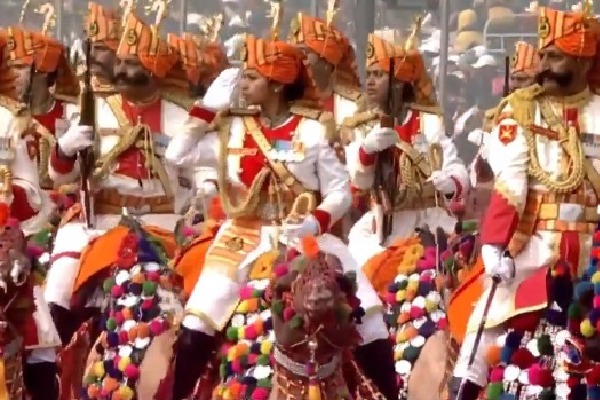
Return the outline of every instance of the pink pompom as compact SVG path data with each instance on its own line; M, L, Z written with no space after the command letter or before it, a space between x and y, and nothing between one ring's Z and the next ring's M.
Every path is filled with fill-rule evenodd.
M151 271L146 274L146 278L148 281L155 282L159 282L160 278L160 273L157 271Z
M269 396L269 391L265 388L259 387L257 388L256 388L252 394L251 399L254 400L267 400Z
M504 374L504 369L499 367L497 367L491 370L489 381L492 383L502 382Z
M115 313L114 317L116 321L117 325L122 325L125 321L125 319L122 313L122 312L119 311Z
M430 247L427 247L424 252L424 257L427 258L435 258L436 252L436 247L432 247L434 246Z
M473 248L473 244L469 241L465 241L459 245L459 250L460 254L464 257L466 257L472 252Z
M287 260L291 260L298 256L300 253L294 248L288 248L285 259Z
M296 314L293 308L291 307L286 307L283 311L283 320L286 322L290 321L295 315Z
M447 326L447 319L445 318L440 318L437 323L437 329L440 330L445 330Z
M391 305L395 305L397 303L396 300L396 293L390 292L388 292L386 296L386 302Z
M452 251L449 249L448 249L441 253L440 257L442 261L444 261L452 257L453 255Z
M182 234L186 237L190 237L194 236L195 232L193 228L189 227L185 226L187 227L183 227L182 232Z
M288 265L286 264L280 264L276 266L274 272L276 277L281 277L286 275L289 271Z
M159 336L163 331L163 325L161 321L157 320L154 320L150 322L149 327L152 336Z
M239 295L241 300L246 300L252 298L253 288L249 286L246 286L242 288L241 287Z
M251 365L255 365L257 360L257 355L252 353L248 354L248 364Z
M422 275L421 273L419 280L424 283L430 283L432 280L432 278L430 274L428 273L423 273Z
M423 316L424 314L424 310L418 307L412 306L410 310L410 317L412 320L417 319Z
M232 372L236 373L240 373L242 372L242 368L241 364L239 360L234 360L231 362L231 366Z
M124 331L119 331L118 336L119 334L119 343L122 345L129 343L128 332L123 330Z
M221 355L223 356L227 356L230 348L232 347L232 345L227 343L224 343L221 347Z
M598 295L596 295L593 300L593 308L600 308L600 296Z
M123 295L123 291L122 287L118 285L114 285L111 290L111 296L114 298L119 298Z
M251 326L247 326L244 333L245 338L249 340L254 340L258 337L256 329L254 325L249 325Z
M32 243L28 243L27 246L26 250L27 254L33 257L37 258L41 256L44 252L44 249L40 246Z
M141 308L145 310L152 308L153 304L153 299L145 299L142 301Z
M18 219L14 218L10 217L6 223L6 226L11 228L12 229L19 229L20 227L20 223Z
M134 364L132 363L128 365L127 366L124 372L126 377L133 380L137 379L139 376L139 371L138 367Z

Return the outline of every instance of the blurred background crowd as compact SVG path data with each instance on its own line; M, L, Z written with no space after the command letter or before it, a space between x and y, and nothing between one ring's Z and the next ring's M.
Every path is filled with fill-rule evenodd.
M440 73L445 70L443 103L448 133L454 136L462 158L469 164L477 149L466 139L467 133L480 126L484 111L496 105L504 90L506 57L513 54L515 42L522 40L535 44L537 39L537 9L542 6L565 10L576 9L582 5L576 0L544 0L540 1L516 0L341 0L339 12L336 17L336 26L350 38L357 51L359 60L364 59L367 33L373 30L385 30L399 42L404 40L416 15L423 16L423 21L420 48L428 64L430 73L440 87ZM260 35L267 34L270 24L268 16L269 0L171 0L168 18L161 23L164 32L198 32L206 15L223 14L223 24L220 37L223 43L237 33L248 32ZM53 34L75 49L83 30L82 21L87 9L87 0L51 0L57 15ZM326 0L286 0L284 27L289 26L288 20L299 11L325 17ZM0 26L7 26L19 21L24 3L16 0L4 0L0 17ZM22 24L31 29L41 29L44 17L35 13L45 0L29 0ZM119 8L119 0L96 0L102 5L112 8ZM143 10L150 5L139 0L137 6L138 14L143 15ZM447 38L448 52L440 45ZM148 20L153 20L153 16L147 15Z

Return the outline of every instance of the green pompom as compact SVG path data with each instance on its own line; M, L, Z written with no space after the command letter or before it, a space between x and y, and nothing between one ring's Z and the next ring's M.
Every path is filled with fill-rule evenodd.
M248 363L248 356L246 355L240 355L238 359L239 363L243 366L246 366Z
M143 294L145 296L153 296L155 293L157 289L157 282L145 281L142 286Z
M406 289L408 285L408 280L403 280L405 281L398 282L398 290L406 290Z
M117 323L115 319L113 318L109 318L106 323L106 329L109 331L113 331L117 329Z
M455 265L455 261L454 257L450 257L444 261L444 266L446 270L450 270Z
M541 335L537 340L537 347L540 354L541 355L550 356L554 354L554 350L549 335Z
M87 375L85 378L84 383L85 381L85 385L90 385L96 383L96 378L92 375Z
M228 371L227 364L222 363L219 368L219 373L221 378L223 379L227 378L227 369Z
M290 327L293 329L300 329L303 325L303 319L301 316L297 315L295 315L290 321Z
M114 278L111 277L104 280L102 288L103 292L108 293L110 293L112 288L115 284L115 282Z
M262 290L254 289L252 292L252 298L261 298L263 293L263 291Z
M419 356L421 351L421 347L418 347L408 346L404 349L403 354L403 359L411 363L412 365L417 360Z
M577 302L573 302L569 307L568 311L568 315L570 319L580 319L582 316L582 311L580 306Z
M280 300L273 300L271 306L272 312L277 316L282 317L284 308L284 305L282 301Z
M238 338L238 329L234 327L229 327L227 330L226 335L228 340L233 341L237 340Z
M259 379L257 382L257 387L267 388L271 388L271 378L262 378L264 379Z
M262 366L269 365L270 361L270 359L269 355L263 354L262 354L257 357L256 364Z
M503 393L503 385L500 381L496 383L492 383L487 386L486 391L485 399L488 400L499 400L500 397Z
M465 232L473 232L477 230L478 226L478 221L476 220L465 220L463 221L462 222L462 231Z

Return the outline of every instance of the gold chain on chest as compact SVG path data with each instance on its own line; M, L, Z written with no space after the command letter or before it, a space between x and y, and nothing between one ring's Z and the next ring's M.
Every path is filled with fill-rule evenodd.
M545 98L538 101L541 117L547 124L550 128L558 133L558 142L568 161L568 171L562 176L553 179L550 173L545 171L540 164L537 148L536 137L532 128L532 124L524 124L524 131L529 153L528 174L550 190L556 193L568 193L580 187L585 177L585 170L584 165L585 157L579 135L582 126L583 118L579 116L580 130L570 124L566 126L561 119L557 116L549 99ZM589 91L585 91L578 95L568 104L573 108L581 110L588 101L590 96Z

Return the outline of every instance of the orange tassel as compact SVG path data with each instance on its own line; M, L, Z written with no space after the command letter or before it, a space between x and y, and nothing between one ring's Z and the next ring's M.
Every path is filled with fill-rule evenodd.
M312 236L307 236L301 239L302 250L305 256L310 259L315 259L318 255L320 250L316 238Z

